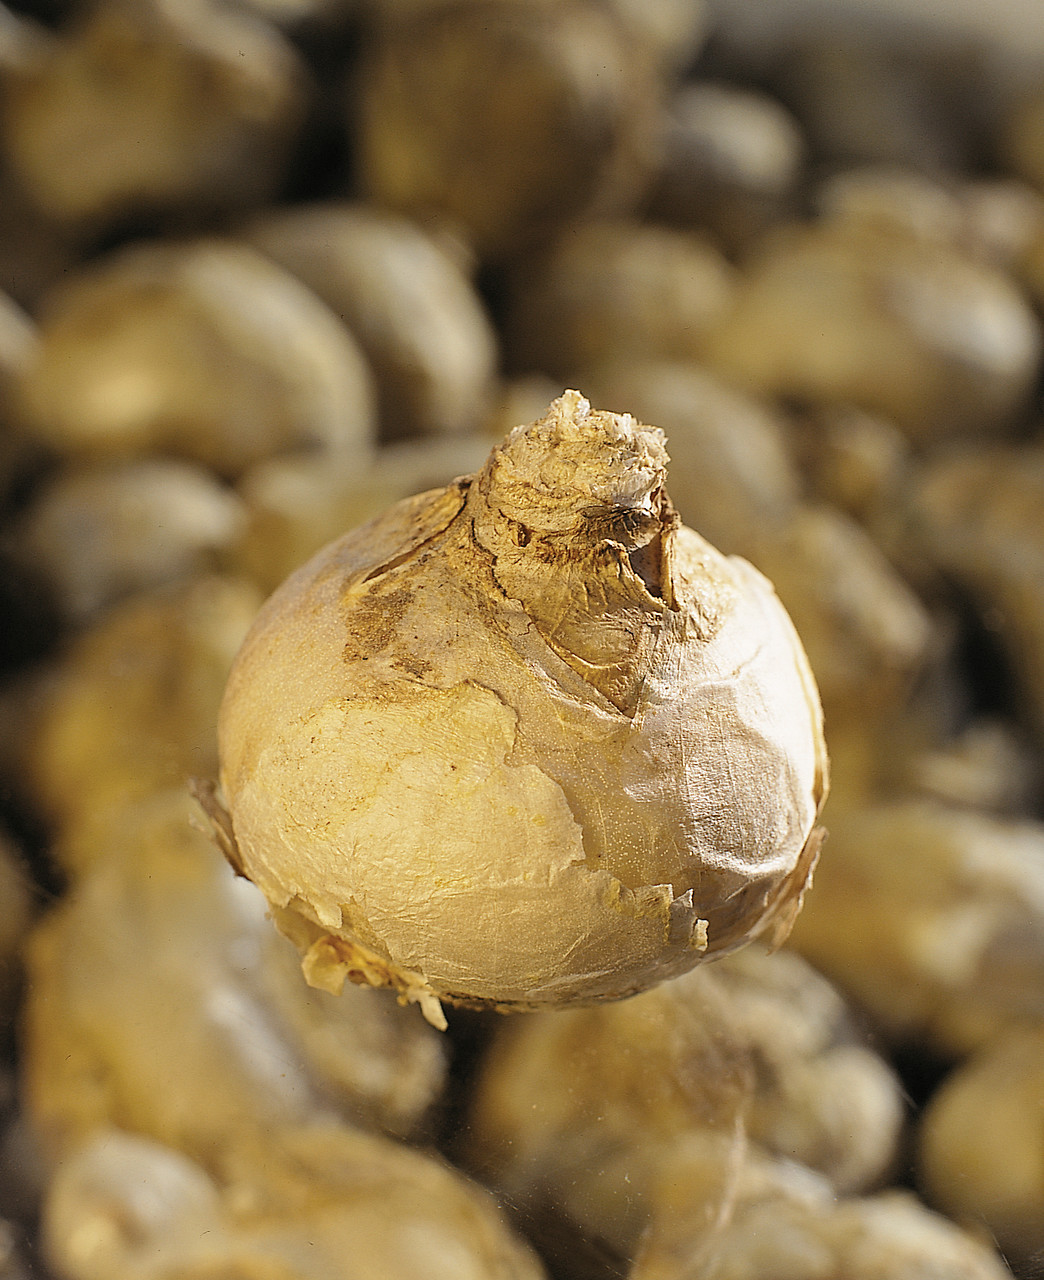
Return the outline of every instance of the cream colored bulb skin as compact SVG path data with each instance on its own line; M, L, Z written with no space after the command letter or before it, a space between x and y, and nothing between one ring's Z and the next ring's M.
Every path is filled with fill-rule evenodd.
M395 987L439 1026L442 1001L529 1010L628 996L760 934L785 936L812 870L826 770L818 696L799 642L769 583L743 560L723 556L679 522L664 491L667 457L662 433L627 416L595 411L578 392L565 392L538 422L513 430L477 474L404 502L329 546L285 582L264 607L234 664L220 718L221 784L230 818L229 854L267 896L279 924L304 950L304 970L314 984L335 989L347 979Z

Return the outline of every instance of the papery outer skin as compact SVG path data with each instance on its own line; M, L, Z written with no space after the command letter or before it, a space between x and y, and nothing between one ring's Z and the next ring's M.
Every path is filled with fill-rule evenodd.
M800 644L769 584L744 561L724 558L689 529L663 526L675 609L650 595L620 554L604 580L584 580L575 590L601 617L580 639L597 647L637 638L609 686L617 702L634 694L634 715L621 710L584 675L605 673L564 652L554 637L569 634L570 565L556 560L539 586L562 616L532 616L497 581L518 569L476 542L509 519L486 502L489 474L501 468L515 433L479 476L407 501L327 547L282 586L263 609L233 669L221 715L222 783L243 868L275 906L312 923L303 934L344 940L389 963L388 981L453 1000L525 1008L625 996L736 946L794 911L814 861L809 839L826 786L819 703ZM660 439L641 485L624 476L617 504L646 512L662 478L662 435L613 415L592 415ZM548 414L585 423L586 401L569 392ZM559 444L535 486L553 489L567 447ZM613 611L613 592L624 592L626 607Z

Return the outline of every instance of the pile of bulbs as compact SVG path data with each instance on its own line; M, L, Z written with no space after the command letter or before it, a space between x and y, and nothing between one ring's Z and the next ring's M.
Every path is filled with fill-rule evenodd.
M1044 65L983 57L945 27L791 24L760 44L721 6L673 0L24 0L0 13L0 711L0 1280L764 1280L999 1280L1036 1275L1044 1245L1044 405Z

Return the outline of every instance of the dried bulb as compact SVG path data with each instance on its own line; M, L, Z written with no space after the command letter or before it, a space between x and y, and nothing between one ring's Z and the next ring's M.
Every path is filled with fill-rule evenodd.
M225 1178L162 1144L115 1127L102 1129L62 1162L48 1188L42 1211L41 1247L52 1274L66 1280L346 1280L406 1280L546 1280L546 1273L530 1247L515 1233L488 1194L427 1153L346 1127L316 1124L281 1136L252 1151Z
M572 219L610 213L633 206L654 164L661 92L650 48L609 5L585 3L494 3L408 3L370 43L360 63L349 115L360 186L371 203L408 214L424 225L460 230L482 260L501 259L543 242Z
M477 474L406 501L327 547L283 584L260 613L234 665L220 715L221 782L230 822L218 813L232 859L265 892L280 926L301 946L312 983L337 990L346 979L394 987L442 1026L440 1001L528 1009L624 997L759 935L785 937L814 864L826 769L818 696L800 643L769 583L743 560L723 556L679 521L664 491L667 458L662 431L598 410L570 390L538 422L513 430Z

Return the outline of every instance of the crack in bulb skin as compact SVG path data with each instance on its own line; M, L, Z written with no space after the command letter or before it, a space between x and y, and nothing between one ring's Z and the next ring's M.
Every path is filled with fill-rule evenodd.
M443 1001L515 1011L623 998L759 935L779 942L789 929L814 865L828 774L818 695L799 641L770 584L743 560L723 556L679 520L665 491L668 457L663 432L623 414L595 411L579 392L568 391L537 422L514 429L475 475L407 500L331 544L287 580L262 609L233 667L220 716L221 796L212 803L234 864L263 889L279 927L298 944L309 981L335 991L347 980L392 987L444 1026Z

